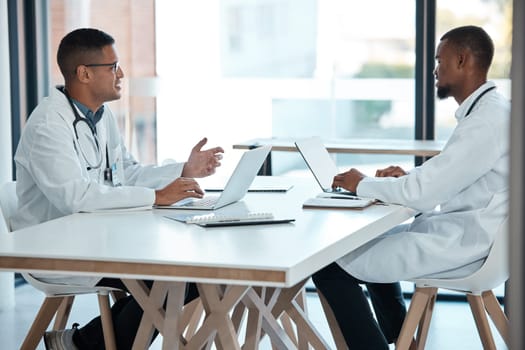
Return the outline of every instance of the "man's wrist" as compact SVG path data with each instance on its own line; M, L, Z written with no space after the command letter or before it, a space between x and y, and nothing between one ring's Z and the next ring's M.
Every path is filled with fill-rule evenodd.
M357 194L358 192L359 185L360 185L362 181L367 177L363 175L360 175L356 183L355 188L353 192Z
M181 173L181 177L193 177L187 173L190 172L187 169L188 162L184 162L186 163L183 163L182 171Z

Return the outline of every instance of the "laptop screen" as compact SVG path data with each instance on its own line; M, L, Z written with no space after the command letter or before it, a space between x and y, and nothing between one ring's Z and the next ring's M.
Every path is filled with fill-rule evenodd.
M329 190L330 192L334 176L338 174L338 168L330 156L327 150L319 137L312 137L310 138L300 139L295 142L297 148L301 154L312 173L323 190Z

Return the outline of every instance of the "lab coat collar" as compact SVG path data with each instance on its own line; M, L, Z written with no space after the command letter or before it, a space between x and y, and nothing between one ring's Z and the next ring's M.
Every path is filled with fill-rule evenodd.
M73 122L75 118L74 114L71 109L71 107L64 92L64 86L56 86L55 88L50 90L49 98L51 102L56 108L57 111L60 111L59 114L62 119L67 122Z
M495 83L492 81L488 81L482 85L469 96L463 102L458 108L455 113L455 117L458 122L462 120L466 117L467 112L478 96L488 89L492 87L495 87Z
M74 104L81 117L83 117L89 120L96 125L102 117L104 113L104 105L95 113L91 112L88 108L76 100L72 98ZM68 101L65 92L65 87L62 85L58 85L50 92L50 98L60 104L60 107L63 107L67 110L71 110L71 106ZM68 112L68 119L74 120L76 116L72 112L70 117ZM89 117L92 115L92 118Z

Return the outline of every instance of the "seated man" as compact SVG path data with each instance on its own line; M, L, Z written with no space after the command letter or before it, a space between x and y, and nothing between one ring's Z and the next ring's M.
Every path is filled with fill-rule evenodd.
M203 192L194 178L211 175L220 164L223 149L219 147L202 150L208 139L202 139L193 148L187 162L172 164L160 167L140 165L127 151L120 136L115 118L104 103L121 98L121 80L125 76L120 66L114 40L110 35L95 29L79 29L65 35L58 48L57 61L65 81L65 86L56 88L33 111L23 131L16 153L18 209L11 221L15 230L81 211L162 204L171 204L187 197L202 198ZM76 349L104 349L104 344L100 316L82 328L56 332L47 332L44 338L47 350ZM142 315L142 310L131 296L118 301L112 309L117 345L118 349L131 349ZM93 286L123 287L122 281L114 279L84 276L47 275L34 276L46 282ZM187 301L198 296L194 285L190 285Z
M411 223L398 226L314 274L313 282L328 301L350 349L388 349L388 344L397 340L406 312L404 302L398 281L423 277L461 277L471 274L479 268L487 255L499 226L507 216L508 194L510 102L498 93L493 82L487 81L487 75L493 56L494 48L492 40L481 27L465 26L452 29L441 37L436 54L437 66L434 72L437 82L437 96L442 99L452 96L460 106L456 112L457 125L442 152L409 172L394 166L377 171L376 177L369 177L355 169L336 175L332 187L342 187L365 197L376 198L385 202L400 204L422 211ZM375 320L360 284L367 286L377 321Z

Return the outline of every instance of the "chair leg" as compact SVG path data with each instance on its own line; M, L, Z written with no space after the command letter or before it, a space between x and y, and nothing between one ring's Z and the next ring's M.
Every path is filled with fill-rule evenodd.
M23 343L20 348L20 350L35 350L41 340L43 335L50 323L60 305L64 298L62 297L46 297L41 306L29 331L25 338Z
M343 350L348 349L346 342L338 324L334 314L326 299L322 293L318 289L317 291L319 299L330 329L337 350Z
M117 350L113 324L110 306L109 295L107 294L100 294L99 292L98 297L99 305L101 316L105 347L108 350Z
M62 301L56 313L55 321L54 323L53 330L60 330L65 328L71 311L72 305L74 301L75 296L65 296Z
M487 317L483 303L482 297L478 295L467 294L467 299L471 308L482 343L485 350L496 350L496 348L489 325Z
M399 337L396 342L396 350L405 350L410 348L413 341L414 334L419 323L422 318L432 297L434 297L437 292L437 288L431 287L427 288L416 288L411 301L409 309L402 326Z
M487 312L493 321L495 326L503 339L508 348L510 346L509 329L509 321L506 315L502 309L497 299L492 291L486 291L482 293L482 298Z
M415 341L414 347L418 350L423 350L425 346L428 335L431 319L436 300L437 293L437 289L430 297L418 327L417 338L416 343Z

